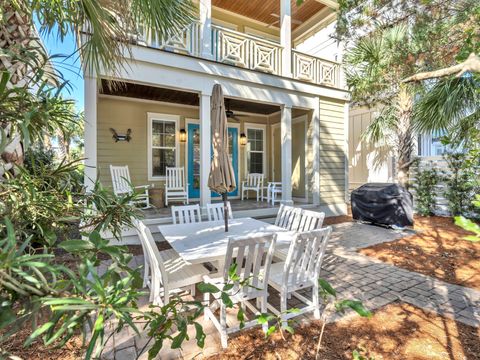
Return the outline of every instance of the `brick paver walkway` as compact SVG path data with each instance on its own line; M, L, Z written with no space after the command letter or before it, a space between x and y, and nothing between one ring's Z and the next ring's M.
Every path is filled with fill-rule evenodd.
M337 291L339 298L354 298L362 300L367 307L372 310L398 300L435 312L472 326L480 327L480 291L443 282L434 278L386 264L358 253L357 249L370 246L378 243L391 241L405 236L410 233L391 230L380 227L356 223L342 223L334 226L334 232L328 247L326 257L323 264L321 276L329 281ZM126 330L113 336L105 352L105 358L119 360L134 359L139 355L141 359L147 359L147 353L139 354L139 349L143 348L147 340L145 336L138 337L131 331ZM182 350L171 350L167 341L158 359L183 359L200 358L219 351L219 337L211 323L203 323L207 335L206 348L202 350L196 347L194 339L185 343ZM133 266L143 265L143 258L139 255L133 259ZM269 302L278 303L278 296L272 291L269 297ZM330 321L337 321L341 315L335 315ZM297 306L293 297L289 306ZM308 321L309 317L301 317L299 321ZM353 316L352 312L341 316ZM145 305L148 299L144 299Z

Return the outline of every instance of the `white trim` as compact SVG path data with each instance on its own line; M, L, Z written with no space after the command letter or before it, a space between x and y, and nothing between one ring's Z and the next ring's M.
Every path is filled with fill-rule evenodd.
M98 91L97 86L97 78L85 76L84 81L85 113L84 114L85 121L84 132L84 139L85 143L84 150L84 154L85 158L84 163L85 167L84 174L84 184L87 191L93 190L98 175L97 162L98 145L97 136L97 106L98 100L97 95Z
M260 37L263 39L265 39L276 42L276 43L280 44L280 39L279 35L276 35L263 31L247 26L244 26L244 33Z
M194 105L190 105L178 103L169 102L138 98L128 97L119 95L115 95L99 94L98 98L103 98L112 100L123 101L128 101L146 103L169 106L185 108L194 109L198 110L199 106Z
M238 31L238 25L233 23L228 22L217 18L212 18L212 24L214 25L221 26L221 27L236 31Z
M166 114L159 113L147 112L147 156L148 160L147 167L148 174L147 175L149 181L160 181L165 180L165 176L153 176L152 173L152 124L154 120L175 122L175 166L178 166L180 158L180 146L178 134L179 128L180 115L176 115Z
M249 172L248 155L249 150L248 149L248 129L257 129L263 130L263 170L263 174L267 177L268 169L268 163L266 155L267 147L266 137L267 125L265 124L260 124L244 122L244 132L247 138L247 144L245 145L244 156L245 162L244 179ZM260 151L255 151L258 152Z
M272 159L271 163L271 167L272 181L275 181L275 156L274 137L274 133L277 128L280 129L280 122L270 125L271 137L271 141L270 139L271 145L271 159Z

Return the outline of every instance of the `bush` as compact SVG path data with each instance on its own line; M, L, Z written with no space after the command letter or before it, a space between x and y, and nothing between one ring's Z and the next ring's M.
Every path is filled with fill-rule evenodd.
M418 213L423 216L429 216L434 214L436 205L436 197L435 186L437 186L440 179L437 170L433 167L426 169L422 170L418 169L415 176L415 183L412 185L415 190L415 206Z

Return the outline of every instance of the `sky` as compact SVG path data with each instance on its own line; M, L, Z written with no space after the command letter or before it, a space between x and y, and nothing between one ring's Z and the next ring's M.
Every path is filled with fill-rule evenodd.
M74 36L71 32L61 42L54 30L50 35L43 33L39 33L47 50L50 55L64 55L64 57L54 59L53 65L56 70L62 73L64 78L69 82L70 86L65 87L62 92L63 96L75 100L77 110L82 111L84 110L84 90L83 75L81 70L80 61L76 52L76 44Z

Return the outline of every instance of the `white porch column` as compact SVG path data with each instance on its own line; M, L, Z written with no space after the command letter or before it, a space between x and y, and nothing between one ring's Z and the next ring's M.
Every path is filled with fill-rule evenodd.
M200 96L200 158L200 205L204 206L211 201L211 192L208 186L208 180L210 168L211 156L211 95L202 93Z
M212 45L211 41L212 41L211 16L211 0L200 0L199 3L200 27L200 43L201 47L200 52L200 56L207 59L213 59Z
M292 111L291 107L283 106L281 110L281 160L282 166L281 170L282 190L282 203L289 204L293 203L292 198L292 179L291 181L292 173Z
M312 196L313 204L318 206L320 203L320 111L319 109L320 105L318 100L316 105L312 112L312 120L311 118L313 129L312 149L313 155L313 168L312 191Z
M283 48L282 53L282 75L287 77L291 77L291 4L290 0L280 0L280 43Z
M84 81L84 116L85 120L84 131L84 149L85 157L84 180L84 185L87 191L92 190L97 177L97 78L85 76Z

